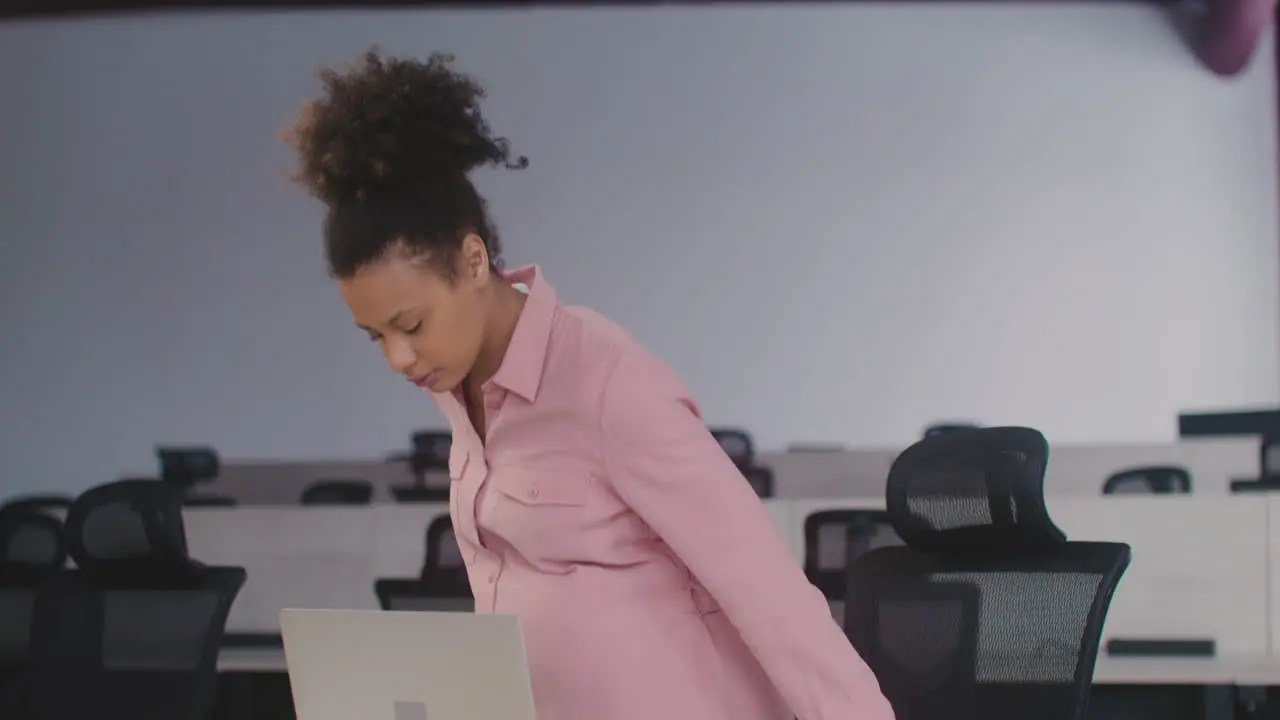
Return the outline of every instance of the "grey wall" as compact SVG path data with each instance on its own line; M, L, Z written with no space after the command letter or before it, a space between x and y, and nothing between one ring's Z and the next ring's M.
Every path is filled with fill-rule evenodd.
M375 41L396 54L451 50L491 88L490 120L533 160L526 173L481 175L508 242L511 264L538 261L565 300L594 306L623 323L685 376L713 421L745 424L767 448L799 440L900 447L933 418L955 416L1035 425L1060 442L1168 441L1178 408L1280 401L1274 67L1263 61L1229 83L1200 70L1156 8L1126 5L978 6L905 5L812 8L225 15L0 26L0 451L0 481L7 489L78 489L125 471L149 471L156 442L211 442L232 458L365 457L403 445L410 429L440 422L427 399L387 373L375 348L362 340L323 273L318 235L321 210L283 180L291 158L275 136L316 88L314 66L347 60Z

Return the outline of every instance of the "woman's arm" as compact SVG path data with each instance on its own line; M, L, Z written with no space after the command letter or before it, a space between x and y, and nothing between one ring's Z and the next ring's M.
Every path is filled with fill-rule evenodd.
M679 379L661 362L639 350L629 350L619 359L602 397L601 420L605 463L613 489L671 547L722 608L799 720L892 720L893 713L874 676L831 617L826 599L810 584L780 538L760 500L711 435Z

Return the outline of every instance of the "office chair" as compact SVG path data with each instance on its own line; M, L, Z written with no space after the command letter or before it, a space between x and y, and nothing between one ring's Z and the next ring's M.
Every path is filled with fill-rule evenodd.
M1103 625L1113 594L1130 560L1130 546L1117 543L1069 542L1051 520L1044 504L1043 483L1049 448L1041 433L1029 428L997 427L931 436L917 442L896 458L889 475L886 494L888 516L904 546L879 548L865 553L849 568L845 632L876 675L899 720L988 720L992 718L1034 718L1038 720L1077 720L1084 717Z
M720 427L722 428L710 428L711 433L731 460L740 468L751 466L754 462L754 443L748 432L742 429Z
M73 501L73 497L56 494L39 494L14 497L0 504L0 512L8 510L33 510L56 518L60 520L64 519Z
M26 684L34 607L40 589L48 576L62 568L67 558L62 522L36 509L11 505L0 510L0 718L22 718L28 715L26 704Z
M33 570L42 571L61 568L67 557L62 521L34 508L16 505L0 508L0 568L22 572Z
M371 505L374 486L367 480L321 480L312 483L304 488L300 500L302 505L341 506Z
M773 469L761 466L753 466L742 471L745 478L758 497L764 499L773 498L776 494Z
M926 438L941 434L965 430L977 429L982 426L975 423L967 422L939 422L926 427L922 436Z
M473 612L474 601L466 571L449 516L436 517L428 526L425 535L425 560L419 577L415 579L380 579L375 582L374 591L383 610L425 610Z
M844 599L847 582L845 576L849 564L857 557L850 557L849 547L853 542L851 535L856 535L861 542L869 546L873 537L882 532L881 528L886 527L892 533L887 513L880 510L848 509L835 509L812 512L806 516L803 524L804 542L803 568L808 579L830 599Z
M769 468L756 465L754 444L749 434L745 430L734 428L710 428L711 433L760 498L772 498L775 493L774 472Z
M183 447L173 446L159 446L155 450L159 466L161 481L180 491L186 505L200 507L223 507L236 505L234 499L217 495L202 494L196 490L196 486L215 480L220 471L220 460L216 451L212 447L198 446Z
M244 568L208 567L189 558L182 517L180 492L160 481L124 480L89 489L76 500L67 516L65 534L68 550L78 568L55 573L44 586L35 605L30 668L30 702L33 717L39 720L79 720L107 715L135 720L206 720L213 704L219 643L231 605L246 579Z
M1191 474L1186 468L1178 466L1152 466L1127 469L1115 473L1106 479L1102 490L1103 494L1183 494L1191 492Z
M806 577L827 599L834 617L840 622L844 622L844 607L847 590L847 574L849 565L865 552L876 547L900 544L900 540L894 535L887 512L879 510L853 509L837 509L812 512L805 519L803 528L805 541L803 566Z
M430 482L433 475L447 474L449 469L449 459L453 437L449 431L418 431L411 436L412 452L407 458L413 477L413 483L407 486L403 485L393 486L391 490L396 502L448 502L449 494L449 482L434 484Z

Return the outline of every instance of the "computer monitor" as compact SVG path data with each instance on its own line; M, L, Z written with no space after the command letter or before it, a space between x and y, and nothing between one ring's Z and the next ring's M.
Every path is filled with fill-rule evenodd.
M1180 438L1195 437L1228 437L1273 436L1280 435L1280 409L1266 408L1252 408L1231 410L1190 412L1181 412L1178 417L1178 432Z

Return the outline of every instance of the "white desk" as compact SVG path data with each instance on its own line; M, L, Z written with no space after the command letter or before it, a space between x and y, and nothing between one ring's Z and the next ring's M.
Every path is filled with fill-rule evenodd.
M227 625L228 632L278 633L278 614L283 608L378 609L373 587L378 578L411 578L419 575L424 560L426 526L449 511L446 504L391 504L346 508L334 507L270 506L239 508L188 508L183 511L191 556L208 564L246 567L248 578L232 608ZM788 503L769 504L769 514L794 551L803 554L802 537L798 547L788 535L793 515Z
M209 564L245 567L249 577L232 607L227 626L229 632L278 632L278 614L285 607L360 609L378 609L373 583L380 577L417 577L424 560L426 526L435 518L449 511L446 504L426 504L410 506L386 505L347 508L310 507L191 508L183 511L191 556Z
M1268 534L1267 546L1268 610L1268 622L1269 644L1272 655L1280 656L1280 493L1271 492L1257 495L1258 498L1265 498L1267 510Z
M1095 667L1094 683L1102 685L1228 685L1251 686L1280 685L1280 660L1266 656L1198 658L1114 658L1100 656ZM219 653L218 672L261 673L286 673L285 652L278 648L226 648Z
M1270 654L1273 616L1280 622L1280 608L1271 607L1272 586L1280 581L1280 522L1269 525L1269 513L1280 513L1280 499L1245 496L1192 496L1050 497L1051 517L1074 539L1115 540L1131 544L1134 558L1115 596L1103 638L1214 638L1223 657L1261 657ZM436 517L447 512L445 505L380 505L361 508L319 508L285 507L187 509L185 513L192 556L208 563L244 566L250 577L234 606L227 626L230 632L278 632L278 612L285 607L376 609L373 582L380 577L416 577L423 560L425 527ZM803 518L815 510L842 507L881 508L878 499L770 501L767 505L773 523L798 561L803 556Z
M1266 504L1248 496L1203 497L1170 495L1157 497L1115 496L1097 502L1081 499L1053 499L1049 505L1051 515L1069 538L1080 540L1108 540L1128 543L1132 548L1132 560L1114 595L1102 641L1114 638L1215 638L1220 657L1256 657L1270 654L1267 538L1268 528Z
M1280 661L1270 656L1231 656L1203 658L1115 658L1099 655L1094 674L1096 684L1154 685L1227 685L1250 686L1280 685Z

